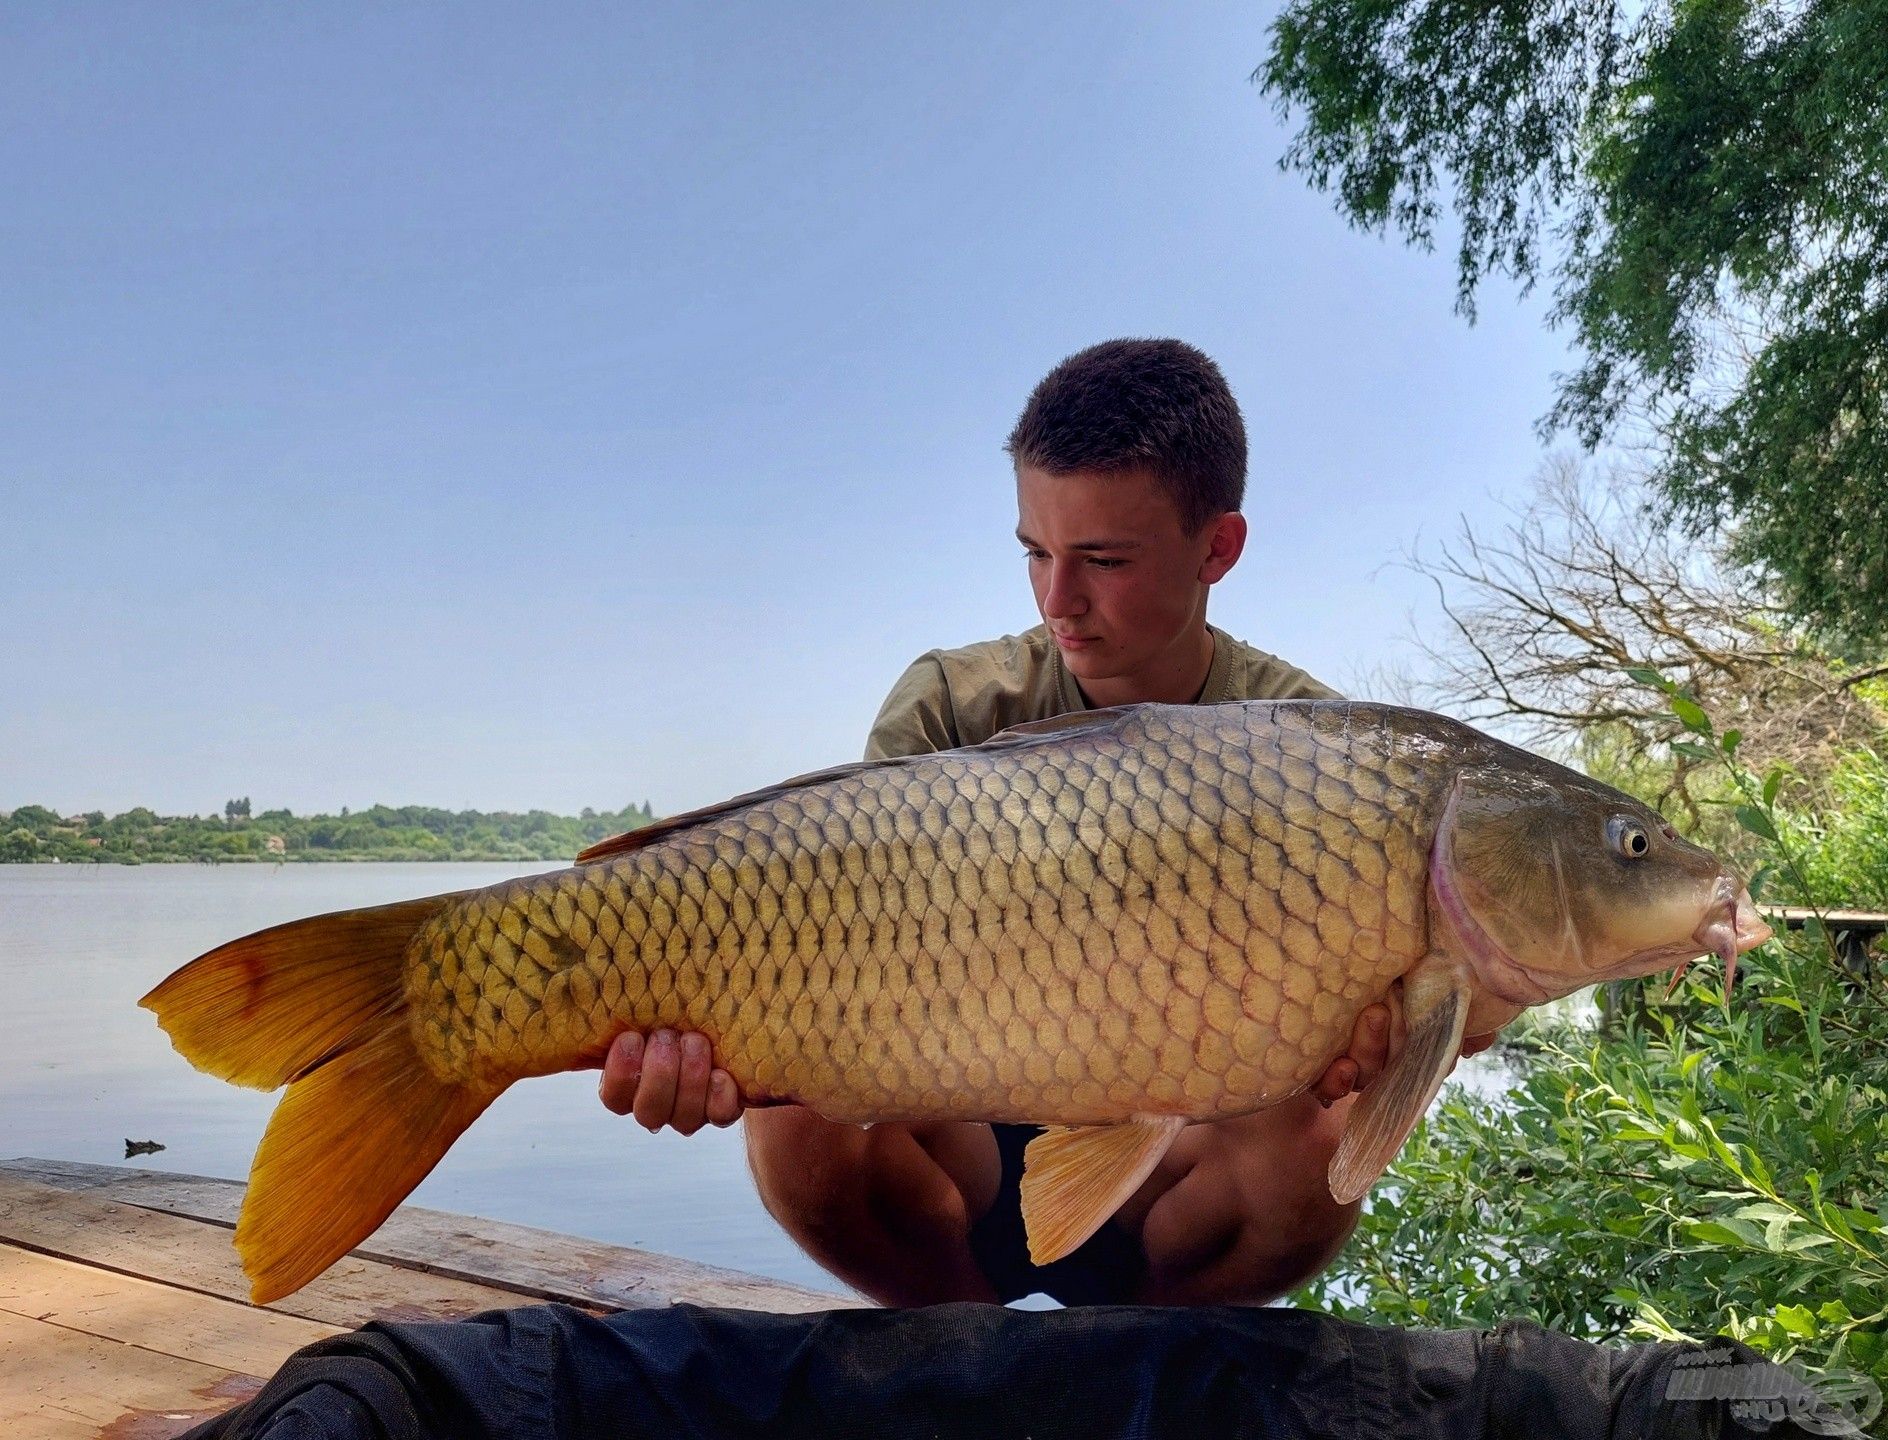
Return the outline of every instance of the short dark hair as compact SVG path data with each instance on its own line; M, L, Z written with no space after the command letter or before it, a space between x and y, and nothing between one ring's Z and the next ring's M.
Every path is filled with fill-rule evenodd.
M1117 339L1098 344L1065 358L1035 387L1005 446L1015 462L1054 474L1150 472L1174 499L1185 533L1195 534L1217 514L1241 508L1247 462L1246 434L1239 408L1219 367L1200 350L1175 339Z

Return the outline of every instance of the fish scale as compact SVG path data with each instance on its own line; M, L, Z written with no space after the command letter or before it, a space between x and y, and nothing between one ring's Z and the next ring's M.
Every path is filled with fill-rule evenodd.
M802 1102L837 1120L950 1117L1101 1124L1148 1112L1208 1119L1257 1109L1309 1084L1344 1046L1356 1014L1424 952L1421 769L1402 754L1394 727L1301 707L1150 707L1104 734L1033 746L924 755L765 797L610 859L500 885L449 907L424 928L409 951L406 996L423 1059L441 1078L492 1085L577 1065L624 1030L699 1030L748 1100Z
M313 917L232 941L188 964L144 997L182 1054L237 1084L286 1089L258 1149L235 1238L258 1302L287 1295L368 1235L512 1081L597 1061L617 1034L666 1027L703 1032L748 1103L800 1101L837 1120L1004 1119L1050 1124L1026 1152L1020 1199L1032 1258L1046 1264L1076 1248L1141 1185L1185 1123L1253 1112L1307 1088L1345 1047L1361 1008L1397 992L1408 1033L1354 1107L1325 1172L1334 1202L1357 1201L1389 1164L1449 1073L1465 1036L1489 1034L1527 1006L1602 979L1657 973L1709 949L1727 964L1769 935L1736 875L1632 798L1435 714L1343 702L1250 702L1209 707L1135 706L1031 723L977 747L824 771L602 843L570 869L469 892Z

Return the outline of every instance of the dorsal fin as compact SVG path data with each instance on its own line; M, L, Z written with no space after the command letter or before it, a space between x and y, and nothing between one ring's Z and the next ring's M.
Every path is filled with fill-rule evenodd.
M849 763L808 773L704 807L670 816L646 826L598 842L578 854L574 863L582 864L633 852L676 833L791 791L869 770L894 767L923 756Z
M979 744L954 751L931 752L844 764L810 772L715 804L665 818L650 825L597 842L576 855L575 863L582 864L631 853L682 831L788 792L874 770L893 769L934 758L937 754L970 753L1042 743L1045 738L1072 731L1101 730L1119 724L1140 706L1114 706L1024 722L994 734Z
M1074 731L1105 730L1118 725L1145 707L1139 704L1114 706L1066 713L1041 719L1022 722L995 733L975 748L1002 747L1034 742L1041 737Z

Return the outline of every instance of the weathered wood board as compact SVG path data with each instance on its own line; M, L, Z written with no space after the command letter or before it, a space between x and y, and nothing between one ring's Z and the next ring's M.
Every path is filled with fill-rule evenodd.
M0 1435L10 1440L166 1440L254 1393L289 1354L308 1343L374 1319L449 1319L549 1298L597 1311L690 1302L795 1311L842 1307L862 1303L648 1252L432 1211L402 1210L365 1246L295 1294L266 1307L254 1307L229 1237L242 1189L234 1182L51 1161L0 1161Z
M247 1305L250 1291L227 1228L102 1198L99 1193L71 1193L21 1179L0 1169L0 1242ZM269 1307L278 1313L351 1329L372 1319L403 1320L457 1318L534 1299L502 1287L412 1271L349 1256L301 1290Z
M355 1251L355 1255L423 1269L434 1274L490 1283L543 1299L615 1309L651 1308L683 1303L795 1313L863 1306L857 1297L819 1291L661 1254L528 1227L404 1205ZM0 1163L0 1173L52 1187L100 1195L112 1200L226 1226L234 1226L244 1189L237 1181L53 1161L13 1160Z
M262 1386L261 1378L0 1311L0 1431L25 1440L166 1440L255 1393Z

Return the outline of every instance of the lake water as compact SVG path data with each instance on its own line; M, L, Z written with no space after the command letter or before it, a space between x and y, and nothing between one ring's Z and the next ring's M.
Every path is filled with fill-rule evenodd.
M302 916L469 888L554 867L542 864L368 864L76 866L0 865L0 1158L39 1157L243 1179L276 1097L203 1076L177 1054L138 998L183 962L230 938ZM760 1206L747 1171L739 1128L657 1136L602 1109L593 1072L538 1078L513 1086L475 1123L413 1194L413 1203L641 1247L843 1294L845 1289L802 1255ZM1454 1079L1490 1096L1504 1092L1513 1077L1488 1054L1460 1064ZM168 1148L153 1156L125 1161L124 1140L158 1140Z
M531 864L372 864L76 866L0 866L0 1159L29 1156L243 1179L275 1098L199 1074L174 1051L138 998L180 964L227 939L296 917L479 886L554 866ZM842 1293L842 1288L798 1251L760 1206L747 1172L739 1128L654 1136L601 1108L594 1072L539 1078L514 1086L462 1137L412 1197L414 1203L637 1246ZM124 1140L160 1140L167 1148L154 1156L125 1162Z

